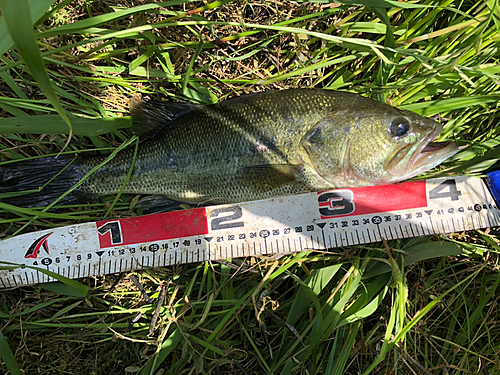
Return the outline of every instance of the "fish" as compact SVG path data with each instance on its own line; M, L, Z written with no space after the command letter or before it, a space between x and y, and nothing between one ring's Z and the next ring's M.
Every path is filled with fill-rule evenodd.
M442 130L441 124L431 119L353 93L323 89L288 89L266 91L237 97L209 105L163 102L137 98L131 99L130 110L133 120L132 132L141 138L133 165L135 148L124 149L94 172L86 176L93 168L103 163L106 156L47 157L0 166L0 193L34 190L31 194L21 195L11 194L1 202L28 207L47 206L73 186L77 185L72 192L59 201L60 205L90 202L100 197L119 193L163 196L176 201L203 204L235 203L331 189L396 183L416 176L436 166L457 152L457 145L452 142L435 142ZM134 164L129 181L126 177Z

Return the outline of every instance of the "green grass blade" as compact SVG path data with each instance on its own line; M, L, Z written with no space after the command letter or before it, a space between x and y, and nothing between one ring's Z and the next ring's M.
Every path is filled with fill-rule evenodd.
M478 96L473 96L452 98L405 105L401 106L401 108L415 112L425 116L431 116L442 113L463 108L469 108L473 106L485 105L494 102L498 103L500 100L500 95L476 95Z
M76 22L68 24L42 32L37 34L37 38L45 38L60 35L82 32L88 32L88 29L91 28L110 23L135 14L162 7L185 3L190 0L183 0L181 1L171 1L148 4L129 8L110 13L107 13L89 18Z
M5 363L11 375L21 375L21 372L12 352L10 348L6 338L0 330L0 356Z
M137 138L136 141L134 152L131 164L128 172L122 186L120 190L116 195L113 201L104 216L104 217L108 217L109 215L113 210L120 198L133 173L139 147L139 138Z
M360 319L368 317L380 306L388 291L388 282L390 278L390 275L384 274L370 281L365 287L360 295L356 297L356 300L342 313L341 320L338 325L340 327L347 324L350 324Z
M143 63L149 59L155 52L158 48L154 45L152 45L148 47L146 51L133 61L129 64L129 72L133 71Z
M22 133L25 134L48 134L52 135L59 134L68 134L68 128L65 122L57 115L43 115L39 116L28 116L18 117L0 118L0 134ZM93 136L113 132L119 129L132 127L132 121L131 117L109 117L98 119L74 118L71 119L73 130L73 134L80 135Z
M489 7L491 12L491 16L493 20L498 33L500 34L500 5L498 1L499 0L490 0L486 2L488 6Z
M318 348L322 341L328 338L338 326L341 314L349 300L355 292L361 280L361 271L354 265L348 270L348 282L346 282L347 286L338 300L332 307L329 313L324 318L320 325L311 335L311 339L304 351L298 356L299 359L304 360L314 351Z
M179 325L170 336L164 341L159 349L155 355L151 357L144 368L141 372L141 375L150 375L154 374L156 370L163 362L167 357L175 348L183 338L183 333Z
M428 5L411 3L401 2L394 0L358 0L360 1L352 0L353 1L347 0L343 0L341 1L335 1L338 3L348 5L352 5L373 7L390 8L392 7L409 9L410 8L425 8L429 7ZM298 0L299 2L322 3L331 3L331 0Z
M86 297L89 291L89 287L78 282L74 280L46 269L34 266L24 265L15 264L10 262L0 261L1 264L7 264L13 266L17 268L23 267L35 270L53 278L61 282L59 284L55 283L50 285L48 289L53 291L59 293L72 296L81 297Z
M69 128L71 133L71 123L62 106L47 73L45 66L36 42L31 15L29 0L1 0L0 5L10 34L18 50L25 62L33 77L52 105L62 118Z
M61 275L56 276L52 276L61 281L62 282L52 282L39 284L40 288L62 295L80 298L85 297L88 291L88 287L76 282L75 285L74 280L68 279L63 281ZM73 283L66 283L69 281L73 281Z
M341 375L345 374L345 368L350 354L351 354L356 338L357 333L361 325L361 322L357 322L352 325L349 334L347 338L344 342L340 355L338 357L334 357L334 351L332 351L329 357L326 368L325 374L337 375Z
M287 319L287 323L294 325L299 318L308 310L312 302L311 298L308 295L306 288L310 288L311 292L318 296L343 265L340 264L313 270L306 280L304 282L305 286L301 288L294 299L292 306L290 307Z
M383 52L387 59L394 62L395 53L392 51L396 48L394 36L391 24L387 14L387 10L383 8L375 7L374 6L373 10L379 17L386 26L386 34L384 42L384 46L391 49ZM379 67L376 78L376 82L380 87L384 86L388 83L391 76L395 69L394 64L387 64L382 58L379 62ZM384 102L386 101L385 94L378 92L375 99Z
M55 2L55 0L29 0L29 4L31 15L31 19L38 21ZM8 31L7 25L5 21L5 17L0 17L0 56L2 55L13 46L14 42L11 36ZM11 0L12 4L16 2ZM33 24L29 25L32 27ZM7 1L9 0L2 0Z
M424 260L446 256L455 256L463 253L465 251L455 243L447 242L431 241L406 248L405 248L403 252L398 254L396 263L401 264L401 259L403 259L405 266ZM377 260L372 260L371 267L369 265L369 271L363 276L369 278L393 271L391 265Z
M28 98L11 76L9 74L7 71L4 71L0 72L0 79L4 81L13 91L19 98L24 99L28 99ZM28 115L27 114L23 112L24 115Z
M183 79L181 88L183 95L184 93L185 96L188 83L191 77L191 73L195 62L201 51L203 43L204 42L200 40L200 41L191 59L186 72Z

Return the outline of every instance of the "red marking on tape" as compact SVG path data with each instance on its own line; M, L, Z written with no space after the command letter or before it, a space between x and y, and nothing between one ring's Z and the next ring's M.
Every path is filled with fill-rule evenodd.
M340 199L334 197L322 202L318 202L320 209L322 219L379 213L408 209L423 208L428 206L427 202L426 181L416 181L398 184L355 188L349 189L343 189L338 192L344 192L348 191L352 192L352 201L349 203L349 197L344 197L345 203ZM319 192L318 198L322 195L328 198L328 192ZM331 212L332 214L323 215L326 212ZM331 191L335 195L335 190ZM348 210L350 206L353 210ZM345 215L341 210L345 210ZM339 214L334 214L336 210Z
M32 243L25 255L26 260L27 259L37 259L40 252L42 248L44 249L47 254L49 254L48 239L53 233L54 232L51 232L39 238Z
M195 209L128 218L100 221L96 223L98 229L107 223L119 221L120 224L118 228L121 232L121 241L118 246L127 245L132 245L147 242L151 242L207 234L208 230L205 207ZM112 247L118 245L112 244L112 234L110 230L98 235L99 239L100 248Z

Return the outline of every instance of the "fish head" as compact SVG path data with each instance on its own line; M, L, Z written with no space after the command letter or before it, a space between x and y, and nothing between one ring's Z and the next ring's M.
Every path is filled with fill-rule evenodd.
M412 112L399 109L365 98L355 103L358 108L329 114L309 131L303 144L306 155L305 159L322 178L337 187L346 187L365 186L394 183L414 177L436 166L457 152L458 148L454 142L432 142L440 136L442 128L440 123Z

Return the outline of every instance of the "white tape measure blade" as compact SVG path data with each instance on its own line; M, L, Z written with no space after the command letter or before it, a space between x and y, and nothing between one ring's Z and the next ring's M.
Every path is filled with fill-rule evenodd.
M400 184L336 190L283 197L245 203L224 205L121 219L114 219L50 229L18 236L0 242L0 260L44 268L70 278L79 278L155 267L241 257L297 252L307 250L323 250L389 240L444 233L458 232L500 225L500 211L484 182L480 178L458 176L458 177L409 182ZM0 270L0 287L6 288L52 281L50 277L34 269Z

